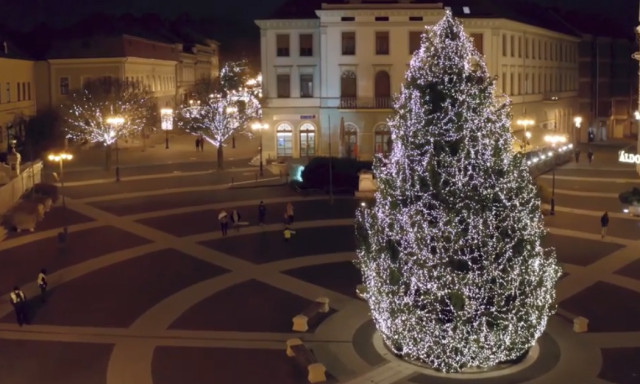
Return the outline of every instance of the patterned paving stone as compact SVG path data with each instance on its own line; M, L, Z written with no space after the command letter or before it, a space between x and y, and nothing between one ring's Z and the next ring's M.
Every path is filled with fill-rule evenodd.
M309 304L308 300L294 294L254 280L249 280L223 290L202 301L188 310L172 324L169 328L177 329L258 332L291 332L292 318Z
M622 245L595 240L581 239L565 236L551 234L547 234L543 241L543 247L555 247L557 257L560 262L581 266L586 266L593 263L622 248Z
M160 209L170 209L188 207L226 202L231 206L233 201L256 200L257 196L261 198L292 196L297 196L296 192L287 187L271 187L267 188L237 189L224 189L212 191L204 191L186 192L165 194L105 201L91 203L90 205L116 215L121 216L156 211ZM166 188L161 186L158 188Z
M362 282L361 273L352 262L339 262L295 269L286 271L286 274L308 282L337 292L352 297L357 298L355 291L356 286Z
M0 292L4 293L9 291L14 285L20 285L35 281L37 274L42 267L47 268L50 274L61 269L105 254L138 246L149 243L149 241L125 231L109 226L103 226L75 232L70 232L65 250L59 246L56 237L46 238L8 249L0 251L0 264L10 268L0 268ZM29 262L24 262L27 257Z
M71 209L67 209L66 214L61 206L55 206L50 211L45 213L44 219L36 225L35 232L40 232L56 228L62 228L66 222L68 226L92 221L94 220ZM9 239L28 235L32 232L26 231L18 232L12 231L7 235Z
M3 339L0 345L0 382L8 384L105 384L108 360L113 346L108 344L100 344L15 340Z
M282 350L230 349L232 348L185 348L163 347L156 348L152 364L153 384L213 383L218 384L251 384L255 383L274 384L297 384L306 383L306 376L302 370L298 369L293 361L284 354L284 343Z
M640 280L640 259L638 259L628 264L615 272L617 274L628 277L638 280Z
M216 231L220 232L217 216L220 210L214 210L210 209L172 215L139 220L143 224L180 237ZM303 221L334 219L354 217L355 210L358 202L352 199L336 199L333 205L327 200L318 200L298 201L294 202L295 221ZM236 206L231 203L225 210L230 214L233 209L237 209L241 216L241 220L247 222L251 225L256 225L258 221L257 212L257 206ZM267 204L267 213L264 223L282 223L286 203Z
M236 236L231 236L203 242L202 245L243 259L255 263L263 263L304 256L355 250L354 226L339 226L333 227L304 228L297 230L289 242L284 242L282 231L266 231L256 234Z
M224 269L185 255L173 249L166 249L122 262L93 272L52 289L47 303L42 306L37 299L31 302L32 317L33 323L74 326L127 327L148 309L163 299L195 283L225 273ZM13 313L5 317L2 321L14 321Z
M588 233L594 235L600 235L601 230L599 217L585 217L584 215L565 212L559 212L554 216L545 216L545 226L566 229ZM630 225L631 220L625 219L621 219L612 217L609 224L608 233L609 236L618 237L626 239L636 240L640 240L640 231L638 231L638 227L634 225ZM593 207L588 209L594 209Z
M640 331L640 322L637 321L640 317L640 306L637 305L640 300L640 293L635 292L612 284L602 282L598 282L563 301L558 305L562 308L576 315L580 315L589 319L589 332L621 332Z
M613 383L620 384L635 384L640 383L640 352L640 348L605 348L601 350L603 362L601 370L598 377Z

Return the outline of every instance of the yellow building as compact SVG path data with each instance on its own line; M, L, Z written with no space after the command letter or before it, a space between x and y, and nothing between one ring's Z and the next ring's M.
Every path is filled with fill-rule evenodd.
M29 118L35 115L36 107L35 98L34 61L25 59L23 55L16 51L9 41L0 41L0 87L0 152L5 152L9 147L9 140L16 139L20 140L24 138L26 124Z

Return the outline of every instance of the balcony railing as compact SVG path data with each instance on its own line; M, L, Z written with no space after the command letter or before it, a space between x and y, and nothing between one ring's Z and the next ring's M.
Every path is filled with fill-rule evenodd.
M340 97L340 109L391 109L393 106L391 97L386 96L384 97L363 98L353 97Z

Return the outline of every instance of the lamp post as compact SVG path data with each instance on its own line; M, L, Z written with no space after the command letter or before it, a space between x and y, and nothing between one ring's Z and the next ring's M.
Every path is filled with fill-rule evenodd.
M531 119L518 119L516 123L524 128L524 134L526 139L525 140L524 151L526 151L529 140L530 136L531 138L531 134L527 129L528 127L534 125L535 121Z
M107 123L113 126L115 135L116 153L116 167L115 172L116 178L116 182L120 182L119 156L118 140L119 134L119 128L124 122L124 118L117 116L113 117L106 118Z
M65 152L55 153L49 154L48 159L52 162L59 162L61 190L63 209L63 232L58 235L61 243L66 242L68 232L67 219L66 221L67 210L65 197L64 184L64 169L63 165L64 161L73 159L73 155Z
M555 149L555 145L558 143L565 143L567 140L565 136L559 135L547 135L544 137L544 141L551 144L553 150L549 154L550 157L552 157L552 193L551 202L550 215L555 215L555 170L556 166Z
M574 146L578 146L577 145L579 141L578 136L579 138L579 130L581 126L582 121L582 117L580 116L575 116L573 120L574 122Z
M161 112L161 128L165 131L166 135L165 140L165 149L169 149L169 133L173 128L173 109L169 108L162 108L160 112Z
M262 156L263 152L263 146L262 131L269 128L269 124L257 122L252 124L252 129L260 132L259 160L260 162L259 169L259 173L260 177L263 177L263 160Z

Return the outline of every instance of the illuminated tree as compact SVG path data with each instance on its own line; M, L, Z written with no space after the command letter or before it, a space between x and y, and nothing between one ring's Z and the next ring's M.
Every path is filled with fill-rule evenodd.
M423 34L420 48L413 57L389 124L393 141L390 157L375 159L374 170L379 182L375 206L357 211L358 265L362 272L366 298L376 325L386 343L398 354L446 372L459 371L468 367L488 367L523 356L542 333L554 308L555 284L561 272L553 249L542 249L541 242L545 232L535 187L521 156L511 152L512 140L509 130L509 105L494 98L494 85L481 56L473 47L459 22L447 11L444 19Z
M62 109L67 137L79 142L101 143L106 149L106 167L110 168L111 149L116 140L133 137L140 133L145 126L155 126L158 122L157 105L149 89L138 83L128 83L112 78L87 81L82 88L71 92L68 102L63 105ZM121 117L124 121L120 124L110 124L107 120L111 117Z
M179 126L189 133L197 136L201 136L217 148L217 164L219 169L223 169L223 148L229 138L235 133L244 129L250 121L260 119L262 115L262 110L260 102L253 91L244 86L245 81L240 70L232 69L238 63L226 65L221 72L221 78L216 80L208 78L204 78L197 81L193 88L190 99L182 106L178 121Z

